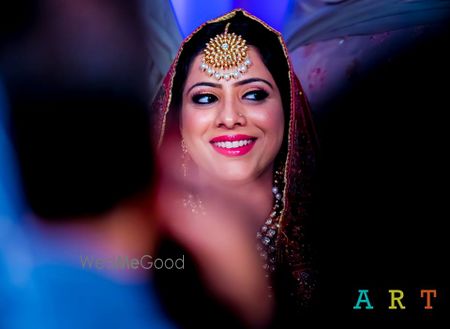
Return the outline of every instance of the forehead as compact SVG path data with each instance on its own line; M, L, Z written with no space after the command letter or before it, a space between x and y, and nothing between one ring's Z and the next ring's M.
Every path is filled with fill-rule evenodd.
M248 56L252 63L248 69L240 78L236 79L224 80L225 79L218 80L212 76L209 75L200 68L203 56L202 52L197 55L194 59L190 66L185 86L201 81L211 82L226 85L238 81L242 79L255 78L262 78L271 82L273 82L273 78L270 72L265 65L259 52L258 49L249 45Z

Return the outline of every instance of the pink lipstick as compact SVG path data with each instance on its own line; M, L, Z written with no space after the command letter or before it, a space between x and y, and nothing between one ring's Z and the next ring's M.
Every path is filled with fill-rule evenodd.
M210 142L214 149L219 153L228 156L241 156L246 154L250 152L254 145L257 138L256 137L240 134L235 135L228 135L218 136L210 140Z

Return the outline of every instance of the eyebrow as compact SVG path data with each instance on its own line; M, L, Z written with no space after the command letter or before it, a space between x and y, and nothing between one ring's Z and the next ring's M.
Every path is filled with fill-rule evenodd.
M272 88L270 89L273 89L273 85L268 81L264 79L260 78L251 78L236 82L232 85L237 86L239 86L250 83L255 82L262 82L266 84Z
M222 88L222 86L220 84L208 82L198 82L193 85L187 90L186 94L188 93L194 88L198 86L207 86L217 88Z
M256 82L262 82L266 84L272 88L273 90L273 85L268 81L264 79L260 78L251 78L233 83L233 86L241 86L249 83ZM222 85L217 83L207 82L198 82L193 85L187 90L186 94L190 92L193 88L200 86L205 86L222 89Z

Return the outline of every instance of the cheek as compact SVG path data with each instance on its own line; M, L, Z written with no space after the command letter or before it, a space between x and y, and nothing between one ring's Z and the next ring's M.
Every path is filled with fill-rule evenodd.
M279 140L281 140L283 139L284 131L284 123L285 123L284 119L284 115L282 107L280 107L274 116L271 121L274 134L277 135Z
M208 128L211 124L212 119L210 113L206 110L202 110L194 109L188 106L183 106L181 113L181 120L180 127L182 135L186 139L193 138L197 138L201 136Z
M263 130L265 134L273 140L277 142L276 144L280 143L283 139L284 127L284 116L283 111L281 106L276 105L267 109L256 111L253 115L253 121Z

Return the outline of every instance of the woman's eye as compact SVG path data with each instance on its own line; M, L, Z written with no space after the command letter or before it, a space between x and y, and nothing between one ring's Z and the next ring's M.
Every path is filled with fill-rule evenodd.
M217 101L217 97L215 95L209 94L197 94L192 97L192 101L197 104L209 104L213 103Z
M253 101L261 101L268 97L269 94L266 91L262 90L252 90L254 91L247 92L244 96L245 99Z

